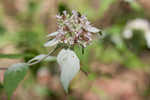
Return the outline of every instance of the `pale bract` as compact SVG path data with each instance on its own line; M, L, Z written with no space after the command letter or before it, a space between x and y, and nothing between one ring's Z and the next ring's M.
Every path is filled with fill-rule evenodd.
M62 85L67 93L68 93L68 90L69 84L71 81L79 71L80 69L80 61L76 54L75 53L75 52L69 49L62 49L59 53L57 57L57 61L60 67L61 71L60 79L62 84Z
M58 34L60 33L56 32L58 31L54 32L50 34L47 35L47 37L52 37L57 35Z
M99 29L95 27L89 27L86 29L90 32L96 33L100 32L100 29Z
M44 46L47 47L56 46L54 45L58 44L59 41L55 39L51 40L45 43Z

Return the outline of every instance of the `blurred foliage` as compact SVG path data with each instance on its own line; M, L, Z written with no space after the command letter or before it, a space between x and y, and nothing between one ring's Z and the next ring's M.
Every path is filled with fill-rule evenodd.
M88 79L91 80L95 80L98 76L96 72L92 72L92 65L91 67L92 62L97 62L100 64L111 64L115 63L117 65L121 65L121 67L132 69L138 69L136 68L144 69L149 67L148 62L144 61L142 55L144 55L144 51L150 52L147 46L143 30L133 30L133 37L128 40L123 38L122 34L126 25L128 21L133 20L137 18L142 18L150 20L149 14L146 14L145 9L137 2L131 0L131 2L127 2L119 0L72 0L64 1L66 0L61 0L56 2L57 3L56 7L57 13L61 13L65 10L71 12L72 8L86 15L92 23L98 27L102 27L104 32L100 40L92 42L93 44L84 49L84 54L82 47L75 47L74 49L80 59L81 63L81 69L86 72L89 72ZM40 15L41 7L44 1L38 0L39 1L33 0L27 0L27 10L23 12L19 12L14 16L9 16L5 11L6 7L1 7L5 3L0 0L0 59L4 58L15 59L22 59L26 62L34 56L40 54L48 53L49 49L44 48L43 45L46 40L46 35L48 32L47 26L48 20L54 20L49 18L47 13L44 15ZM41 63L31 67L31 73L36 75L39 68L45 66L51 66L50 68L51 72L55 75L57 65L56 62L45 63ZM39 94L57 96L52 90L48 90L44 87L36 86L36 90ZM7 45L12 45L16 47L19 52L15 53L7 54L1 52ZM5 21L9 18L15 22L16 27L15 31L11 31ZM33 78L26 80L24 84L25 88L29 84L36 84L35 78L31 77ZM0 91L1 93L2 86L0 83ZM75 98L70 96L70 100ZM56 24L55 22L50 25ZM58 54L56 52L54 55ZM150 59L149 57L145 59ZM48 9L50 11L52 10Z

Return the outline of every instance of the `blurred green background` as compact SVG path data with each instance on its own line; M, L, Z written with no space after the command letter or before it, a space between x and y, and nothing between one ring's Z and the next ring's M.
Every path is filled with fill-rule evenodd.
M94 26L103 30L103 34L100 40L94 42L93 44L86 48L84 56L79 48L75 50L77 54L81 61L81 69L89 74L87 75L81 71L77 76L72 82L70 89L70 94L66 95L59 81L59 67L56 61L41 62L40 64L35 65L30 68L30 71L26 77L19 86L13 95L12 100L150 100L150 28L150 0L1 0L0 3L0 67L7 67L18 62L26 62L33 57L39 54L47 53L52 48L46 48L42 45L47 41L46 35L57 30L55 14L61 13L65 10L69 11L76 10L86 15L91 22L93 26ZM3 88L3 80L4 70L0 70L0 100L7 100L7 97ZM57 51L54 55L57 55Z

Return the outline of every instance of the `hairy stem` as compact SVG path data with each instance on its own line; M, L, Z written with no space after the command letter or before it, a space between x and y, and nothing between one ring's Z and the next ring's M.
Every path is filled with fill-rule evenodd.
M34 65L40 62L45 59L53 53L59 48L57 47L55 48L49 52L46 56L39 60L35 62L28 61L27 64L30 66Z

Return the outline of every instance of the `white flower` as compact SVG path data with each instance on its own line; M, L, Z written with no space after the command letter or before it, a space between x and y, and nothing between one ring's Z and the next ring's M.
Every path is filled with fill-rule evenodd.
M58 15L56 16L57 20L57 23L58 27L57 31L48 35L48 37L53 38L53 40L49 41L44 45L47 46L53 46L59 43L63 43L68 45L71 46L77 44L77 45L81 45L85 47L87 46L85 45L89 45L92 41L92 37L93 38L95 34L92 33L98 33L101 31L98 28L92 27L90 23L87 19L86 16L82 15L79 15L81 14L73 10L71 15L67 14L67 13L65 10L62 15Z
M70 81L72 80L79 71L80 69L80 62L78 58L75 53L71 50L67 49L68 50L62 49L59 53L57 57L57 61L60 67L61 71L60 79L63 86L66 92L68 93L68 89Z

